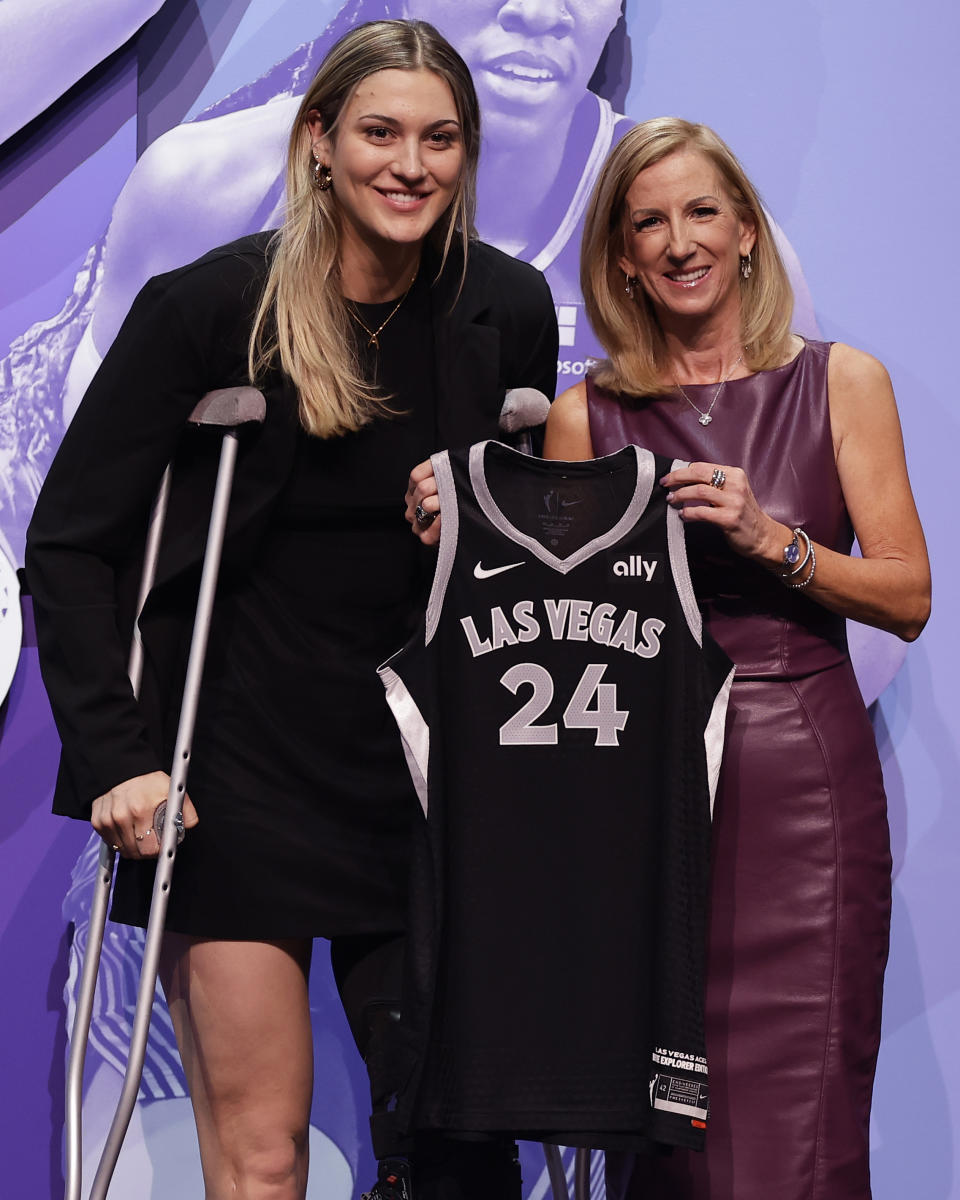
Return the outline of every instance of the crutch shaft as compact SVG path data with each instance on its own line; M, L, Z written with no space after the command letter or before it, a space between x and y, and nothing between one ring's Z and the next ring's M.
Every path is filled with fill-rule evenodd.
M167 808L155 878L137 997L130 1051L119 1102L104 1147L91 1192L91 1200L105 1200L109 1186L136 1101L145 1056L160 956L162 938L177 846L177 826L182 810L203 667L221 557L237 449L237 432L233 429L224 435L204 559L167 800Z
M566 1176L559 1146L549 1143L543 1143L543 1148L548 1176L553 1200L569 1200Z
M87 940L72 1032L66 1084L66 1163L65 1200L80 1200L82 1177L82 1089L85 1060L99 965L100 954L112 879L115 854L106 843L101 843L98 859L97 876L91 906Z
M128 668L128 673L135 696L139 696L142 679L143 663L143 651L138 622L155 579L161 539L165 522L172 476L172 467L168 464L165 470L152 508L145 547L143 565L137 603L138 620L134 625Z
M574 1194L575 1200L590 1200L590 1180L592 1157L590 1148L577 1148L575 1152L574 1181Z
M82 1181L82 1097L84 1068L116 853L104 843L100 847L80 983L71 1035L66 1084L65 1139L66 1145L65 1200L80 1200ZM168 463L153 504L149 521L136 613L141 612L155 579L161 538L166 516L172 471ZM128 664L128 674L135 697L139 694L142 679L143 651L138 629L135 625Z

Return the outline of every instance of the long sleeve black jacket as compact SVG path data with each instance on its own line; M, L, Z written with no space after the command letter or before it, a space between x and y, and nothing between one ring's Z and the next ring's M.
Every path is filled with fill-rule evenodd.
M187 419L201 396L211 389L246 383L246 343L266 272L269 234L256 234L212 251L195 263L150 280L140 293L76 414L44 483L27 536L26 569L34 601L41 666L63 747L53 811L88 818L92 800L126 779L168 767L217 461L210 431L189 430ZM459 446L494 435L506 389L536 386L552 398L556 382L557 332L552 299L542 274L482 243L472 243L464 286L455 252L433 288L439 446ZM271 509L292 468L298 427L297 397L290 381L276 371L262 387L268 404L264 425L242 436L224 551L224 573L243 571L269 525ZM149 510L164 468L174 460L173 486L156 584L139 622L146 655L140 700L132 695L126 667Z

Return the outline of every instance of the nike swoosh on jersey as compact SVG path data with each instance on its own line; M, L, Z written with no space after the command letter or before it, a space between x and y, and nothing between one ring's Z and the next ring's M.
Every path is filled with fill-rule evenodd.
M474 577L479 580L485 579L499 574L524 564L523 561L487 569L483 568L479 560L474 568Z

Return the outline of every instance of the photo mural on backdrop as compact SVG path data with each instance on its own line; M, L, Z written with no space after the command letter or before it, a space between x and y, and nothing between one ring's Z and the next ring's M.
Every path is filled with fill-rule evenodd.
M624 116L614 107L630 87L629 34L622 0L593 0L535 9L485 0L467 4L456 0L350 0L318 35L294 48L284 61L187 122L171 129L146 148L118 196L106 235L92 248L63 311L26 334L6 360L18 433L10 488L0 511L0 528L18 561L36 490L59 439L139 289L152 276L188 262L215 246L256 230L276 228L282 219L284 157L287 137L302 92L330 45L350 26L385 16L418 16L435 24L463 53L478 87L483 123L477 223L480 237L544 270L554 295L561 332L560 383L579 376L599 349L585 318L579 290L579 247L583 218L594 180L611 147L639 115ZM800 332L817 333L812 303L796 255L777 227L778 240L796 290L796 327ZM292 43L307 31L291 30Z
M543 269L554 293L560 329L560 387L568 386L599 349L585 319L578 284L579 239L591 186L608 151L633 121L657 114L632 110L628 97L643 91L633 65L659 20L661 4L629 0L543 0L354 0L266 4L261 0L178 0L97 4L96 21L79 6L6 0L0 12L0 59L13 127L0 129L8 139L51 104L68 88L82 89L83 112L133 97L113 141L97 147L102 157L122 135L130 168L106 172L119 186L101 197L103 223L92 231L66 287L0 343L0 686L12 681L20 635L14 568L22 562L23 538L35 496L65 428L139 288L149 277L196 258L211 247L281 222L285 140L302 91L333 40L361 20L410 15L431 21L458 47L472 69L481 102L484 139L479 181L478 226L481 237ZM310 980L317 1045L309 1196L350 1200L373 1178L366 1144L364 1079L322 954ZM157 992L149 1060L136 1116L112 1194L119 1197L157 1196L200 1195L199 1166L189 1106L162 996ZM59 1169L58 1086L63 1017L71 1018L98 840L74 827L64 838L58 874L44 880L62 896L32 932L34 963L46 965L55 1044L38 1045L41 1073L50 1077L48 1118L55 1127L37 1136L38 1153L50 1160L41 1177L55 1181ZM87 1070L85 1117L93 1159L116 1095L135 994L135 965L143 932L111 924ZM901 644L861 627L852 638L861 685L874 700L903 660ZM16 777L24 810L48 807L53 763L46 761L35 770L8 752L10 713L0 735L0 780ZM32 729L51 753L56 747L35 669L35 652L14 686L13 702L31 710ZM796 329L816 335L814 307L797 254L774 224L797 296ZM535 1200L549 1194L542 1156L536 1147L524 1147L525 1196ZM33 249L7 245L26 296ZM35 149L36 162L78 164L52 140ZM684 61L683 22L672 22L678 70ZM70 221L71 197L61 195L59 220ZM599 1164L594 1173L594 1195L603 1193ZM15 181L5 169L0 186L12 190ZM713 121L709 109L686 116ZM135 28L155 15L131 43Z

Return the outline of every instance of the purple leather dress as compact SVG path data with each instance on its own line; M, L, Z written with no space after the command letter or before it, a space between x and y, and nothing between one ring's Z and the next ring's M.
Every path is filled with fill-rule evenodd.
M874 737L846 651L844 621L729 550L717 531L691 524L686 533L694 586L710 632L737 665L714 821L714 849L706 1004L711 1110L705 1154L678 1152L664 1159L608 1155L608 1196L617 1200L869 1200L868 1124L880 1025L882 983L888 945L891 865L885 798ZM682 396L623 401L586 381L594 454L604 455L632 441L667 456L744 467L761 507L789 527L802 526L816 542L849 553L853 536L835 467L827 395L828 344L811 341L789 365L726 384L707 427ZM715 393L714 385L685 388L694 404L706 411Z

